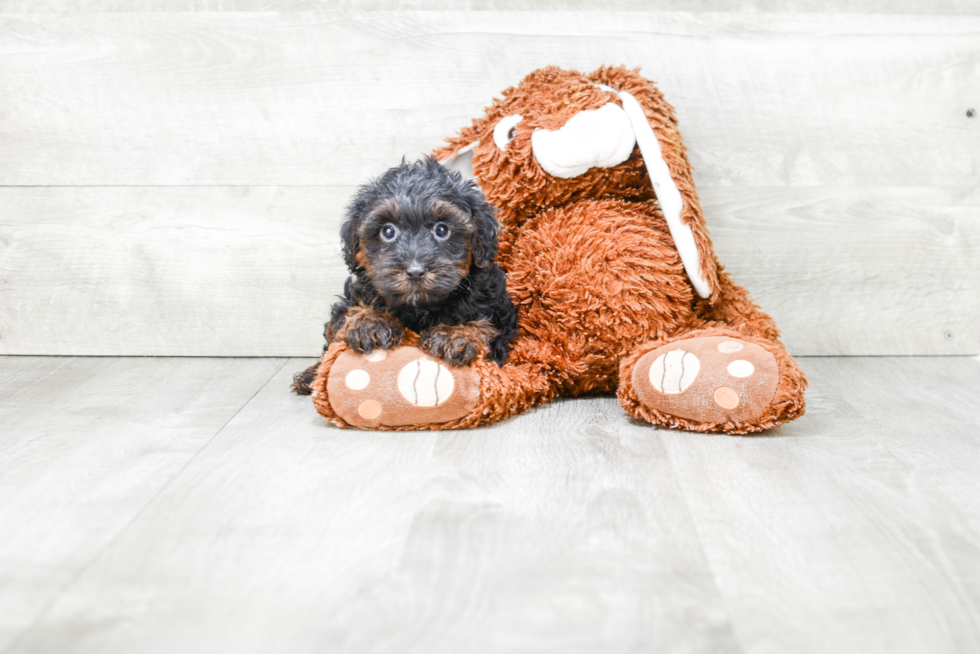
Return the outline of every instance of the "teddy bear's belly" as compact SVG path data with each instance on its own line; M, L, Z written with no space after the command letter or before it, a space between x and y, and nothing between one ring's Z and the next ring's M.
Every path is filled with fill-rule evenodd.
M571 359L596 356L616 360L626 354L634 345L674 331L692 317L693 291L667 228L655 204L609 200L586 201L550 210L525 224L503 264L508 273L508 287L518 306L521 332L547 342L560 343Z

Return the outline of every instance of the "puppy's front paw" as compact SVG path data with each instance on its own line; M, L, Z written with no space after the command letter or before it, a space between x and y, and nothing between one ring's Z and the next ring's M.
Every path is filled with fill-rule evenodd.
M493 329L481 321L457 326L451 326L439 325L423 332L421 336L420 347L426 353L441 359L452 366L461 367L471 364L478 355L487 351L490 338L493 333Z
M366 354L376 349L389 350L400 344L404 334L404 328L395 321L385 316L375 316L365 315L359 317L354 324L347 328L345 336L345 342L350 349L361 354Z

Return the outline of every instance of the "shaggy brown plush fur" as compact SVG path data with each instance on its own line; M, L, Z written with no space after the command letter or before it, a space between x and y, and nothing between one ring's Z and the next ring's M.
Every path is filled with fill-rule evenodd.
M779 368L779 383L767 409L749 423L730 421L720 423L696 421L662 413L644 405L640 402L632 383L631 372L642 355L670 341L657 341L644 344L621 362L618 396L624 408L633 416L656 424L699 432L723 432L733 434L746 434L767 430L799 417L804 411L802 396L807 384L805 376L795 362L782 347L773 347L773 342L727 326L716 324L684 334L684 338L703 336L728 336L759 345L774 354Z
M434 154L442 161L478 141L473 153L473 174L490 202L497 206L503 227L498 262L508 274L508 289L519 310L519 333L506 366L499 368L478 357L474 365L480 377L480 400L470 414L446 423L402 427L396 429L448 429L489 424L559 397L598 393L616 393L628 414L654 424L700 432L714 431L741 434L769 429L803 414L806 377L781 345L776 325L723 270L716 258L706 227L674 111L653 84L633 70L604 67L588 75L551 67L535 71L486 109L485 114ZM630 376L640 357L660 346L696 336L725 336L758 345L773 354L779 367L777 389L763 412L751 421L709 422L669 416L640 402ZM662 150L662 156L683 199L682 222L691 227L710 295L699 298L689 280L650 183L638 146L627 160L610 168L593 168L570 180L552 177L539 166L532 151L531 136L536 129L556 130L581 111L594 110L610 102L623 105L616 93L599 89L598 83L632 94L641 105ZM323 415L339 426L348 426L331 410L325 387L331 364L345 347L336 343L325 353L314 388L316 406ZM503 116L522 115L505 150L494 145L494 127ZM409 332L403 344L418 344L417 336Z

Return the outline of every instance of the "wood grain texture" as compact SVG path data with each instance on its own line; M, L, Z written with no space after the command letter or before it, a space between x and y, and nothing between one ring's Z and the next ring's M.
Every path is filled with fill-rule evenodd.
M13 221L0 227L0 298L0 347L4 353L66 354L255 356L276 352L316 355L323 349L322 326L346 276L339 245L339 228L343 207L353 189L325 187L129 188L0 189L0 203Z
M682 11L793 12L884 14L976 15L978 10L974 0L665 0L321 0L0 0L0 12L38 13L43 12L113 12L252 11L371 10L398 11L413 10L540 11L545 10L630 11Z
M664 442L680 479L711 566L735 622L736 637L746 652L974 652L980 647L980 480L975 473L980 460L980 366L975 359L858 359L827 358L803 360L811 384L805 418L781 427L772 439L692 438L680 433Z
M980 350L980 241L980 191L975 188L955 190L917 188L807 189L803 188L719 189L702 193L703 206L720 261L776 321L790 352L800 355L972 354Z
M325 11L317 3L205 2L162 2L159 12L130 11L149 5L77 1L54 13L15 13L17 2L0 2L0 157L11 163L0 171L0 354L311 355L320 350L321 325L344 276L336 248L338 217L352 188L408 155L425 153L481 111L490 98L534 68L551 62L587 70L609 61L641 65L676 105L721 260L777 320L794 354L959 354L980 352L980 284L977 280L980 117L967 118L966 108L980 108L975 81L980 54L980 15L954 16L970 7L961 3L835 3L830 14L803 0L776 14L767 3L735 0L717 5L662 5L676 11L410 11L405 3L370 5L396 11ZM293 11L216 11L278 8Z
M311 12L0 14L0 52L5 62L0 79L0 157L14 164L0 168L0 185L357 184L409 155L427 152L481 111L491 98L535 68L548 64L590 70L607 62L641 66L676 106L700 186L968 186L976 183L980 145L980 119L968 120L966 110L979 104L974 75L980 56L980 16L641 12Z
M204 446L283 365L283 360L136 359L0 357L0 535L0 650L4 651L38 620L57 596L77 578Z
M604 400L556 404L523 421L471 432L391 434L335 430L316 415L307 399L286 393L291 375L311 362L297 359L285 367L221 432L111 547L71 586L10 652L262 652L588 652L653 651L738 652L725 605L721 603L657 432L630 425L616 405ZM88 616L97 603L99 618Z
M7 218L0 231L0 352L10 354L261 356L316 355L322 348L322 326L347 274L339 253L339 229L344 206L355 187L119 187L115 188L0 188L0 210ZM729 189L701 193L706 214L721 262L777 320L791 353L799 355L874 354L967 354L980 352L980 285L975 264L980 243L980 192L920 188L809 189L801 188Z
M976 358L827 358L801 360L811 382L806 416L763 437L730 437L658 430L627 419L613 397L561 401L494 427L464 432L386 434L333 429L316 415L308 400L286 393L290 377L312 360L290 360L109 543L51 599L32 625L22 627L6 652L391 652L695 652L880 654L975 652L980 646L980 449L980 361ZM81 433L69 460L38 444L32 457L4 458L4 497L31 497L31 502L3 503L4 534L35 524L60 525L51 533L29 528L18 540L27 551L45 552L52 534L117 511L120 493L155 475L159 452L130 429L125 440L107 425L133 422L130 375L157 380L160 407L189 392L187 364L197 366L197 379L228 379L224 365L254 365L257 380L269 369L261 362L143 360L123 375L106 359L48 359L45 375L32 372L37 360L2 358L0 366L13 380L3 391L59 377L75 415L99 416L106 426ZM56 431L62 418L22 394L14 402L23 434ZM10 564L9 550L0 549L8 586L2 600L14 607L46 570ZM124 476L104 459L125 442L130 453ZM142 425L157 425L157 415L143 412Z

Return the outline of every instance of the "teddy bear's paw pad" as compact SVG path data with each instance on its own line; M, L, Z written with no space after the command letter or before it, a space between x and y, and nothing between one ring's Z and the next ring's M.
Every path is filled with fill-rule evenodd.
M390 351L375 350L365 356L347 350L336 359L328 375L327 392L330 405L340 418L352 425L360 428L437 425L464 417L473 409L479 398L480 382L478 374L472 367L450 368L414 347L403 346Z
M734 338L718 336L702 336L674 342L647 353L640 358L632 373L632 380L639 400L648 407L667 414L704 423L749 422L763 413L772 401L778 382L778 365L773 354L761 346Z

